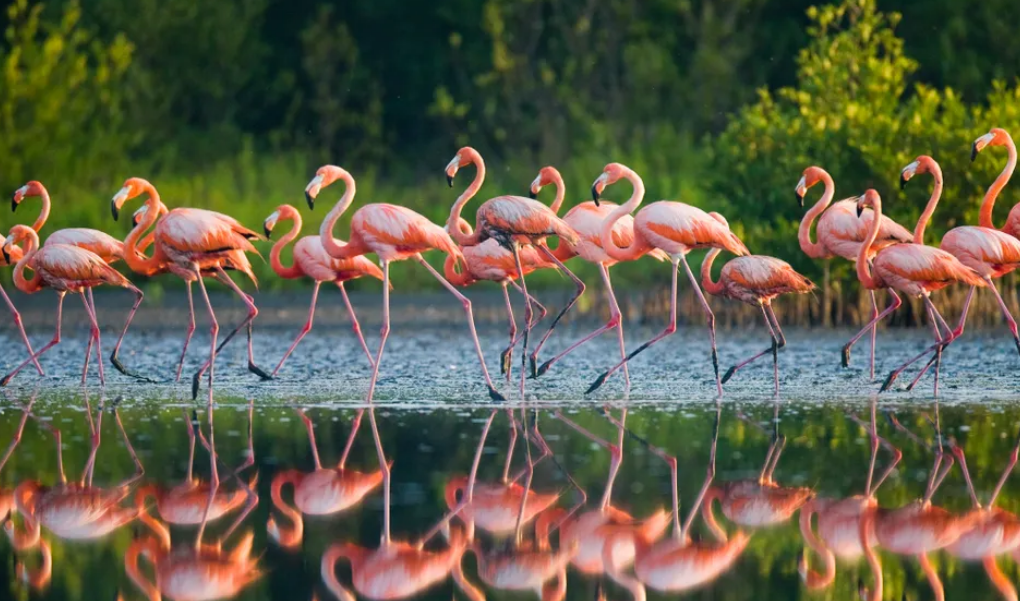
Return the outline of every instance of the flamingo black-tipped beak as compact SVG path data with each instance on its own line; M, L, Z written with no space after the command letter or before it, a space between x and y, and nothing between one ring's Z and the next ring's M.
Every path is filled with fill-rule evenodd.
M454 176L447 174L446 177L447 182L449 187L452 188L454 184Z
M537 195L533 190L529 190L528 197L531 199L537 199Z
M971 155L970 158L971 162L975 161L979 152L980 151L978 147L977 142L974 142L972 145Z
M315 198L311 194L310 192L306 190L305 192L305 196L309 209L314 209Z
M6 245L4 245L2 249L2 253L4 260L5 264L9 264L11 263L10 258L10 254Z
M859 204L858 203L856 211L857 212L857 216L859 219L862 215L864 211L864 207Z
M111 203L111 211L113 218L115 221L119 220L119 216L120 210L115 199Z
M272 227L271 229L268 225L264 225L264 232L267 239L271 239Z
M600 199L600 193L596 184L593 184L591 189L593 202L595 202L598 207Z
M803 194L798 191L795 193L798 204L802 207L804 206L804 194Z
M905 189L909 180L905 175L901 173L900 178L900 183L899 181L901 191Z
M12 212L16 212L17 209L19 205L19 204L16 193L14 197L13 196L11 202Z

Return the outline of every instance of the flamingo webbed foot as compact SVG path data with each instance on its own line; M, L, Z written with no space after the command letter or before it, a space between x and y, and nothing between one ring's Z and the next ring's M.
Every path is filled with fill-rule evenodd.
M142 382L155 384L160 382L154 379L134 372L126 368L120 360L116 350L110 354L110 362L118 371L124 375L135 379Z
M537 367L537 358L534 354L529 357L530 370L532 379L537 378L539 374Z
M737 370L737 366L731 366L726 372L721 379L721 383L725 384L736 374Z
M842 367L847 368L850 366L851 356L851 345L845 345L842 350L842 362L841 360Z
M276 379L272 375L266 372L261 368L254 363L249 361L247 368L249 372L250 372L256 375L263 381L267 381Z
M202 372L198 371L193 375L192 380L191 392L193 401L197 399L197 397L200 387L200 381L202 376Z
M505 375L510 373L512 368L513 347L511 346L503 351L500 356L500 366L501 374Z
M535 379L543 375L551 368L554 361L550 360L543 363L537 370L533 370L533 374L530 378Z
M489 396L492 401L499 402L506 402L506 398L493 387L489 385L488 390Z
M585 394L589 394L593 392L602 386L608 377L609 377L610 373L608 371L601 374L591 385L586 391Z
M13 374L9 374L5 376L4 376L2 380L0 380L0 387L4 387L7 386L13 377Z
M888 391L891 387L899 375L899 372L894 370L895 371L891 372L881 387L879 391L880 393Z

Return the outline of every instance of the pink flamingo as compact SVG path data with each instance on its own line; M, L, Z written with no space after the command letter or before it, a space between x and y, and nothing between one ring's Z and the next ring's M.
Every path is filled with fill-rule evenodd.
M714 260L723 250L714 247L707 255L701 266L702 283L704 290L710 294L739 301L760 308L772 339L772 346L731 367L721 379L724 384L740 369L771 352L773 357L774 393L779 394L778 350L785 347L786 341L772 306L773 299L782 294L803 294L813 291L816 285L794 270L788 263L773 257L757 255L740 256L729 261L723 266L718 281L712 282L711 270ZM708 214L729 229L728 222L720 214L713 212Z
M940 325L948 332L945 337L936 336L936 343L891 373L881 389L886 390L902 370L912 363L933 351L940 353L944 345L952 341L954 335L929 297L931 293L956 282L961 282L974 286L983 286L986 282L947 251L919 244L900 244L887 247L878 253L871 262L867 261L879 232L881 209L881 198L874 189L869 189L858 200L858 211L862 213L865 207L871 206L875 214L868 237L860 247L858 259L856 264L858 277L864 287L869 290L888 289L894 298L893 303L876 317L851 340L851 345L879 321L896 309L902 302L897 292L919 297L924 301L931 322L937 333ZM936 366L935 393L938 391L938 366Z
M1009 133L1001 128L992 128L989 132L976 139L972 146L971 161L975 160L978 153L988 146L1005 146L1008 154L1007 162L1000 174L986 192L979 212L979 225L991 229L999 229L994 226L993 219L994 204L999 194L1009 181L1016 167L1017 161L1017 151L1016 146ZM1020 239L1020 203L1011 209L1001 231Z
M634 350L621 361L598 377L586 392L592 392L601 386L609 376L640 353L676 331L677 279L679 264L683 264L691 284L707 317L711 348L711 355L718 395L722 395L722 384L719 375L715 333L715 317L686 259L688 252L698 248L723 248L739 256L750 254L746 247L727 227L700 209L675 201L658 201L644 207L634 216L634 241L628 248L619 248L614 238L614 229L617 221L632 213L642 201L644 194L643 181L633 170L619 163L609 163L592 185L593 198L597 204L605 188L623 178L631 182L633 191L629 201L612 211L603 223L601 237L602 247L611 258L617 261L633 260L657 248L670 255L672 266L672 278L670 308L670 320L665 330Z
M337 283L352 322L353 329L369 361L373 364L373 359L362 334L357 318L344 286L344 282L366 276L382 279L382 270L363 255L345 259L335 259L327 254L318 235L301 237L294 245L292 266L287 267L282 264L280 257L284 248L298 236L302 226L301 216L293 206L285 204L278 207L264 222L265 235L268 239L279 220L292 220L291 229L272 248L270 258L272 268L277 275L285 279L309 277L315 281L308 319L296 338L283 356L271 375L275 376L286 360L304 337L311 331L319 288L323 282Z
M519 276L513 254L491 238L479 244L461 248L464 264L460 267L458 258L452 255L448 256L444 263L444 275L453 285L461 287L469 286L479 281L491 281L500 283L502 288L510 325L510 344L501 354L500 363L501 372L510 380L511 372L512 351L519 338L507 287L512 284L518 291L523 290L515 281ZM526 274L538 269L551 266L534 247L526 246L520 250L522 265ZM536 324L548 314L545 307L532 296L531 303L538 307L539 313L535 320ZM462 232L469 235L473 233L473 227L462 218L457 221Z
M1020 240L1008 234L986 226L961 226L952 229L943 236L940 247L954 256L980 276L995 296L1014 339L1020 353L1020 336L1017 331L1017 324L992 280L1014 271L1020 264ZM901 189L915 174L932 173L935 183L932 194L924 212L918 222L914 234L914 243L923 244L925 227L934 211L942 192L943 182L941 167L930 156L922 155L901 171ZM959 322L953 333L954 340L963 333L970 305L976 289L972 286L966 298ZM911 390L935 360L934 356L907 388Z
M105 232L89 228L66 228L53 232L48 236L42 246L53 244L64 244L89 250L99 256L110 265L123 258L123 243ZM40 213L32 227L38 234L46 222L51 210L51 199L48 191L41 182L32 180L14 192L11 210L16 211L21 202L30 197L39 197L41 201ZM119 360L115 359L111 362L121 373L137 379L152 382L151 380L127 370ZM152 243L152 237L147 237L138 247L143 251ZM96 312L91 287L87 292L92 311ZM132 310L135 311L144 298L139 295Z
M129 546L124 561L127 575L150 601L159 601L164 597L180 601L207 601L231 598L262 575L257 567L258 558L251 555L254 536L249 532L230 550L223 549L220 543L171 548L155 538L148 537L136 540ZM150 581L139 568L139 561L143 556L154 565L155 579Z
M298 410L309 436L315 467L314 472L306 473L291 469L277 473L272 480L271 496L274 506L293 524L290 528L282 525L271 515L267 523L267 530L270 537L284 548L294 549L303 541L304 523L302 514L315 515L332 515L345 510L357 504L370 492L381 484L383 476L382 471L366 473L345 468L347 457L360 426L363 410L357 412L342 456L336 468L323 468L319 455L312 422L304 411ZM294 506L288 506L282 496L283 487L288 484L294 487Z
M588 201L573 206L562 219L580 236L576 245L565 241L552 252L562 262L579 255L584 260L598 265L605 287L610 309L610 319L606 324L585 336L536 369L537 357L543 345L552 333L556 323L551 326L534 350L530 361L532 377L540 377L554 364L583 344L609 330L616 329L622 359L626 358L621 312L613 290L608 270L618 262L603 249L601 237L603 221L619 206L614 203L603 201L598 202ZM544 185L556 186L556 199L550 207L557 213L565 192L562 176L554 167L549 166L543 168L531 185L531 196L536 197ZM634 238L634 219L628 214L620 218L613 227L614 242L618 247L626 248L632 245ZM646 253L661 261L669 260L669 256L661 249L650 249ZM623 365L625 381L629 383L628 366Z
M492 238L513 252L518 272L522 275L521 284L525 297L525 328L524 332L520 391L523 397L525 374L524 363L527 358L528 345L533 316L531 302L523 275L524 271L520 257L521 244L531 244L551 263L574 282L576 288L574 296L552 322L553 328L585 290L584 283L555 256L543 242L547 236L556 235L568 244L576 244L579 238L576 232L557 215L555 209L530 198L506 195L494 197L484 202L477 210L475 231L471 234L464 233L457 227L464 205L477 194L484 181L485 165L481 155L472 147L462 147L446 167L447 180L451 186L458 170L473 164L476 169L476 176L470 185L458 198L452 207L447 223L447 227L455 241L462 247L473 246ZM554 206L557 211L562 201L561 194Z
M320 228L320 237L327 254L336 259L346 259L374 252L379 258L383 274L383 323L379 347L376 354L367 399L372 400L383 353L390 329L389 304L389 267L392 262L413 259L423 266L460 301L465 311L469 328L490 398L499 401L506 400L496 390L489 376L475 328L471 302L420 255L427 250L439 249L449 255L460 256L460 252L448 233L419 214L406 208L394 205L379 203L362 206L352 216L350 241L343 245L331 235L336 222L353 201L356 191L354 178L345 170L331 164L320 168L304 190L310 208L314 208L314 201L323 188L339 180L344 182L346 189L341 198L327 215Z
M824 182L824 193L815 205L807 211L799 226L798 238L801 249L808 256L815 259L829 259L839 256L850 261L856 261L859 254L859 248L866 238L873 218L873 212L867 211L861 219L856 216L855 199L844 199L832 204L835 188L831 177L823 168L812 166L805 169L795 189L799 204L803 207L807 190L819 182ZM868 258L887 246L912 240L910 232L884 215L879 221L880 225L879 232ZM870 331L871 343L869 367L871 381L875 375L875 347L877 330L874 326ZM850 351L855 341L851 341L843 349L843 367L849 367ZM877 301L873 289L870 293L872 306L872 320L879 314ZM817 218L816 230L817 242L811 241L811 227Z
M101 358L100 333L95 312L86 295L86 290L98 285L107 284L124 288L132 292L136 298L135 308L144 294L121 274L111 267L99 256L85 249L64 244L52 244L39 248L38 236L33 228L17 224L11 230L3 246L2 254L9 263L10 247L25 241L26 247L24 254L15 267L14 281L17 288L27 294L33 294L45 288L56 290L59 299L56 317L57 324L53 339L31 357L22 363L0 380L0 386L6 386L25 366L61 341L62 299L69 292L80 294L91 323L91 327L82 376L82 384L86 379L90 355L93 341L100 357L97 366L101 383L106 383ZM26 266L35 272L29 280L24 273Z
M1016 464L1020 453L1020 438L1018 438L1007 463L994 490L989 498L987 505L983 506L977 496L967 465L964 450L954 444L952 450L962 469L973 504L972 514L978 519L975 524L946 549L948 553L960 559L971 561L981 561L990 580L1004 598L1010 601L1018 601L1017 590L997 565L996 556L1012 552L1016 558L1020 546L1020 518L1015 514L995 506L998 496Z
M197 397L200 378L207 368L209 372L209 398L211 403L214 366L219 328L204 282L204 277L214 277L226 285L240 297L248 309L247 317L224 339L225 344L243 327L250 326L258 312L252 298L246 294L228 277L224 269L237 269L256 282L244 252L257 252L249 241L259 237L257 233L247 229L231 217L216 212L190 208L175 208L160 219L162 202L156 189L150 182L140 178L129 178L111 201L111 210L116 220L124 203L143 194L147 194L146 209L138 223L124 241L124 260L134 272L148 275L168 271L184 279L187 284L191 322L181 362L194 329L194 311L191 296L191 282L198 281L211 321L211 342L209 359L194 375L192 385L192 396ZM153 255L146 260L135 251L138 240L155 223L155 243ZM272 377L255 365L249 328L248 347L248 369L263 379ZM123 339L123 334L114 351L115 356ZM133 316L133 312L128 318L129 324Z

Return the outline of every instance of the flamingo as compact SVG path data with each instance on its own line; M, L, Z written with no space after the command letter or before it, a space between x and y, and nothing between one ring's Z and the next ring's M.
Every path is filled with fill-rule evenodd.
M250 325L259 312L252 298L246 294L227 275L224 269L237 269L256 282L245 252L257 252L249 240L259 239L258 234L244 227L231 217L216 212L190 208L175 208L160 219L162 203L158 191L149 181L139 178L129 178L111 200L111 211L116 221L124 203L143 194L148 196L146 203L147 209L124 242L124 260L134 272L148 275L168 271L186 281L192 322L187 335L181 362L194 329L194 313L190 285L197 280L207 307L211 322L210 358L194 375L192 385L192 397L197 397L200 378L207 368L209 372L209 402L212 403L212 384L219 326L205 287L204 277L215 277L241 298L248 310L247 316L236 329L225 338L224 344L243 327ZM153 255L146 259L136 255L136 246L141 235L155 223L155 245ZM248 347L248 370L265 380L271 377L255 364L249 328ZM124 334L113 352L116 356Z
M997 565L996 557L1006 553L1013 553L1016 558L1020 549L1020 518L1015 514L995 506L998 496L1016 464L1020 450L1020 437L1018 437L1006 467L988 501L987 505L983 506L978 498L968 469L964 452L962 448L954 444L951 449L963 472L973 504L972 513L976 516L976 523L953 543L946 548L948 553L960 559L972 561L981 561L991 582L999 591L1003 598L1009 601L1017 601L1017 590Z
M295 548L302 543L304 529L302 513L310 515L330 515L338 513L358 504L366 495L380 485L383 477L382 470L367 473L346 469L346 461L361 422L363 410L357 412L342 456L335 470L323 468L320 460L312 422L304 411L297 410L307 430L316 469L310 473L303 473L296 470L284 470L273 477L271 493L274 506L293 523L292 527L284 527L271 515L267 523L267 530L271 538L283 547L289 549ZM294 507L288 506L282 496L282 489L287 483L294 487Z
M710 487L702 505L702 513L705 522L717 540L725 540L726 536L713 513L713 502L719 500L723 515L739 526L747 528L771 527L785 522L807 502L813 498L815 493L811 488L782 486L774 480L773 476L786 443L786 437L778 432L779 414L779 403L776 402L774 418L775 430L758 478L751 480L737 480ZM763 430L760 425L741 415L742 419Z
M293 264L287 267L282 264L280 257L284 248L298 236L302 226L301 214L291 205L284 204L278 207L264 222L265 235L268 239L279 220L292 220L291 229L272 248L270 258L272 268L279 277L286 279L309 277L315 281L308 319L295 340L285 353L271 375L275 377L280 368L304 337L311 331L319 288L323 282L332 282L338 285L352 323L353 329L370 363L374 361L363 336L355 313L344 286L344 282L367 276L382 280L382 270L363 255L345 259L335 259L328 255L323 247L319 236L303 236L295 243L293 253Z
M856 261L859 254L859 248L867 237L874 214L868 210L861 219L856 216L854 199L843 199L831 205L835 190L831 176L822 167L812 166L805 169L795 189L796 195L801 208L808 189L821 181L825 185L823 194L813 207L807 211L799 226L798 238L801 249L808 257L816 259L829 259L839 256L850 261ZM869 259L883 248L912 239L910 231L884 216L880 219L879 233L873 244ZM874 326L870 331L871 343L869 366L871 381L875 376L875 347L877 330ZM843 347L843 367L849 367L851 347L857 341L853 340ZM873 290L871 289L872 319L878 316L878 304ZM816 230L817 242L811 241L811 228L817 218Z
M952 229L943 236L940 247L954 256L980 276L995 296L1020 353L1020 336L1017 332L1017 324L992 280L1014 271L1020 264L1020 240L1004 232L986 226L960 226ZM941 167L930 156L922 155L901 170L901 189L916 174L931 173L935 182L933 192L924 212L915 229L914 243L923 244L924 229L934 211L942 192L943 181ZM976 289L972 286L966 298L958 325L953 331L954 340L963 334L970 304ZM934 362L934 357L921 371L907 389L911 389Z
M940 325L948 332L944 338L937 335L935 344L891 373L880 390L887 390L897 375L909 365L932 351L940 353L945 344L952 341L954 335L929 297L931 293L959 281L972 286L985 286L985 281L951 254L943 250L920 244L900 244L887 247L876 254L871 262L867 261L879 232L881 209L881 198L875 189L869 189L857 200L859 213L863 213L865 207L871 206L876 217L872 220L868 238L861 244L856 265L858 278L867 290L888 289L894 298L893 303L876 317L851 339L851 345L879 321L899 307L902 302L896 291L923 299L936 334ZM935 393L938 392L938 368L936 364Z
M829 587L836 578L836 558L852 562L857 561L865 551L862 545L861 524L864 514L878 507L876 493L902 459L902 452L877 434L876 403L872 397L870 426L861 422L851 413L850 417L859 423L870 436L870 460L863 494L854 495L843 499L825 498L810 499L802 506L799 516L799 526L806 545L824 560L824 572L820 573L810 567L807 550L802 555L798 570L802 579L809 590L819 590ZM878 450L881 445L892 453L892 459L876 480L874 476ZM812 529L812 518L817 515L818 535ZM881 599L880 589L877 596L872 599ZM869 544L874 544L873 539L868 539Z
M726 383L740 369L771 352L773 357L774 393L779 395L778 350L785 347L786 341L772 307L772 300L782 294L804 294L813 291L816 286L784 261L773 257L757 255L740 256L729 261L723 266L718 281L712 282L711 272L713 261L723 250L714 247L706 256L701 267L702 285L709 294L742 302L757 307L761 310L772 339L772 346L731 367L722 378L722 383ZM712 212L710 216L729 229L727 220L720 213Z
M598 265L605 287L610 309L610 319L606 324L585 336L551 359L536 368L537 358L542 347L552 333L556 323L548 330L534 350L530 361L532 377L540 377L554 364L583 344L609 330L616 329L622 359L626 358L621 312L613 290L608 270L618 262L603 249L601 238L603 220L618 207L615 203L604 201L597 202L587 201L572 207L562 219L579 235L577 244L564 243L559 245L553 253L561 262L578 255L584 260ZM565 189L562 177L558 170L550 165L542 169L531 185L531 196L535 198L544 186L552 185L556 186L556 199L550 207L556 212L565 193ZM614 242L618 247L628 248L634 241L634 221L632 215L626 214L613 227ZM661 249L650 249L648 254L661 261L669 260L669 256ZM629 384L629 367L623 365L625 381Z
M449 255L444 262L444 275L453 285L461 287L469 286L479 281L491 281L500 283L502 288L510 325L510 344L501 354L500 362L501 372L505 374L509 382L513 349L519 338L507 287L512 284L519 292L523 289L514 281L519 276L513 254L493 238L479 244L461 248L464 262L462 268L457 257ZM520 250L522 265L526 274L538 269L548 267L549 263L532 246L526 246ZM535 318L536 323L544 319L547 313L545 307L532 296L531 302L539 309L539 315ZM462 217L458 222L461 231L469 235L473 233L473 227Z
M219 485L193 477L193 471L197 426L198 434L207 450L212 450L197 423L197 415L193 412L192 418L185 417L189 441L189 454L187 475L184 481L168 489L155 484L147 484L138 488L135 495L135 504L139 520L149 527L165 548L169 549L171 545L170 531L164 524L148 513L146 501L150 498L154 499L159 514L166 522L176 525L201 525L219 518L244 506L244 508L223 536L227 538L256 506L258 498L254 491L257 481L257 474L246 483L237 477L240 486L232 491L221 491ZM248 446L246 459L232 474L236 476L255 463L252 434L253 402L249 402L248 411Z
M706 478L682 527L679 516L678 479L676 458L650 445L648 449L668 462L671 473L673 496L672 500L673 536L656 543L636 538L633 565L634 576L626 575L616 556L616 537L611 537L603 548L606 573L621 586L629 591L635 601L646 601L646 586L662 592L677 592L686 591L712 581L730 568L749 543L749 535L739 530L733 536L712 542L691 541L690 529L715 475L715 463L721 405L717 404L715 421Z
M458 198L452 207L447 223L447 227L455 241L462 247L473 246L492 238L513 252L525 298L525 327L523 343L522 366L520 389L522 397L524 393L525 365L533 314L530 297L528 296L520 254L520 245L531 244L551 263L575 283L575 294L553 321L553 328L584 292L584 283L555 256L544 243L546 236L555 235L568 244L576 244L579 240L578 234L568 224L558 217L554 209L530 198L506 195L492 198L483 203L477 210L475 231L471 234L463 233L457 225L464 205L475 196L482 185L485 175L485 164L480 154L473 148L467 146L460 149L446 167L447 180L451 187L455 176L460 169L473 164L476 169L476 176L470 185ZM553 204L557 210L560 204Z
M553 527L558 528L560 548L576 546L577 550L570 563L583 574L600 575L605 572L605 546L611 537L617 547L612 552L617 566L622 568L632 562L637 539L648 545L660 538L670 524L670 514L662 509L658 510L642 520L637 520L626 512L612 505L613 486L622 464L623 435L625 431L626 408L618 421L607 412L607 418L617 426L617 439L614 444L602 439L557 412L557 418L576 431L609 451L611 459L605 488L598 506L578 515L577 510L586 503L587 496L583 494L581 503L571 511L556 508L543 512L536 521L536 536L540 547L547 547L549 533Z
M97 453L101 442L102 406L97 421L93 422L90 408L86 406L91 435L90 452L79 481L68 483L63 465L63 450L60 430L43 421L44 426L53 434L57 449L59 484L50 488L32 480L24 481L16 487L14 494L17 511L23 518L23 527L19 532L10 520L3 526L16 551L37 547L40 541L42 524L59 538L71 540L94 540L107 535L134 520L137 515L136 510L123 508L119 505L127 496L131 487L144 475L144 470L125 431L116 407L112 408L114 418L137 471L130 477L112 488L93 486L92 481Z
M973 162L979 153L987 147L996 146L1005 146L1008 154L1007 162L1000 174L988 189L983 199L979 215L979 225L991 229L999 229L994 226L993 219L994 204L999 194L1009 181L1016 167L1017 161L1017 151L1016 146L1010 135L1005 129L995 127L985 134L976 139L972 146L971 158ZM1010 211L1004 225L1000 230L1016 238L1020 238L1020 205L1016 205Z
M150 601L159 601L164 597L179 601L208 601L233 597L261 576L257 566L257 558L251 555L254 536L248 532L231 550L224 550L219 543L211 545L167 547L156 538L148 537L136 540L129 546L124 561L127 575ZM150 581L140 570L139 563L143 556L154 566L155 579Z
M48 235L43 245L62 244L79 247L93 252L110 265L123 258L123 243L110 235L100 230L89 228L64 228ZM11 210L16 211L18 207L26 198L39 197L41 201L40 213L32 227L38 234L46 222L51 210L51 200L49 192L41 182L34 180L27 183L14 192ZM153 382L149 379L130 371L117 359L113 359L112 364L122 373L139 380ZM129 324L144 297L138 296L126 322L125 329ZM138 250L143 252L154 240L150 235L139 244ZM89 303L95 313L95 305L91 289L88 289Z
M346 170L334 165L324 165L304 189L309 208L314 208L314 202L322 189L337 181L342 181L346 188L342 197L327 215L320 228L320 237L327 254L336 259L346 259L374 252L379 258L383 274L383 323L379 347L376 354L367 399L372 401L383 353L390 329L389 304L389 267L392 262L413 259L423 266L460 301L465 311L469 328L490 398L497 401L506 400L496 390L489 376L475 328L471 302L426 261L420 253L438 248L449 255L460 256L460 252L447 232L419 214L400 206L379 203L364 205L352 215L350 238L348 244L341 244L333 237L332 232L337 220L351 204L356 193L355 180Z
M90 354L93 341L96 345L97 355L101 355L100 332L95 312L85 292L97 285L106 284L125 288L136 296L136 306L144 294L121 274L107 264L99 255L79 247L62 244L52 244L39 248L39 237L33 228L17 224L10 231L1 251L8 264L12 247L22 242L26 244L25 252L16 265L14 273L15 287L27 294L33 294L45 288L50 288L57 292L58 302L56 317L56 329L53 339L27 360L20 364L0 380L0 386L6 386L25 366L61 342L62 303L63 298L68 292L80 294L91 324L82 377L82 384L86 381ZM101 357L97 365L101 384L106 382ZM24 272L27 267L35 272L31 278L26 278Z
M347 559L351 565L353 587L361 596L378 600L396 600L414 596L446 578L463 555L466 542L460 529L452 529L449 547L439 551L428 551L423 548L426 542L446 526L454 513L447 513L430 532L417 541L407 542L394 540L390 533L390 464L385 457L373 408L369 408L369 418L383 480L384 516L380 546L373 550L363 548L353 543L339 542L332 544L323 555L320 566L322 579L330 591L339 601L354 601L355 597L336 577L336 564L342 559ZM480 454L478 452L472 472L472 480L476 471Z
M608 377L640 353L676 331L677 275L679 264L683 264L691 284L707 317L711 348L711 355L718 395L722 395L722 385L719 375L715 335L715 317L685 257L690 251L699 248L723 248L739 256L749 255L747 248L729 229L700 209L683 203L671 201L658 201L644 207L634 216L634 241L628 248L620 248L614 239L615 223L633 212L642 201L644 194L643 181L633 170L619 163L609 163L593 184L592 189L593 200L598 203L606 187L622 179L630 181L633 187L632 195L626 203L613 210L603 222L601 236L602 247L611 258L618 261L633 260L657 248L670 255L672 266L672 278L670 308L670 320L665 330L634 350L621 361L598 377L586 392L591 393L602 385Z

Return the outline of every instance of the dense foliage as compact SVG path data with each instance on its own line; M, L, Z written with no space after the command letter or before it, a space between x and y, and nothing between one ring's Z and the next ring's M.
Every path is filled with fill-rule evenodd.
M1020 21L1020 4L1007 0L990 0L974 5L947 0L850 0L811 8L809 1L741 0L631 1L530 0L325 2L306 0L48 0L10 0L0 20L0 190L10 191L32 177L48 183L57 206L51 227L88 224L123 234L125 226L110 221L104 204L128 174L148 177L170 203L215 206L254 226L280 202L300 203L300 190L318 163L341 163L359 177L359 199L405 203L439 220L454 198L438 172L461 143L478 146L490 163L489 193L522 191L543 163L559 165L576 199L609 159L624 161L644 174L650 198L677 198L724 211L754 250L783 256L813 276L821 269L800 255L793 236L801 213L790 193L803 167L815 162L828 168L846 196L872 184L886 195L890 213L905 220L919 213L925 183L912 186L902 198L892 185L900 168L919 153L932 153L946 169L946 203L931 232L975 218L978 193L1002 164L1001 152L967 165L968 144L992 125L1019 128L1020 43L1011 26ZM620 270L632 282L659 279L655 264ZM409 270L400 278L425 285L428 278Z

